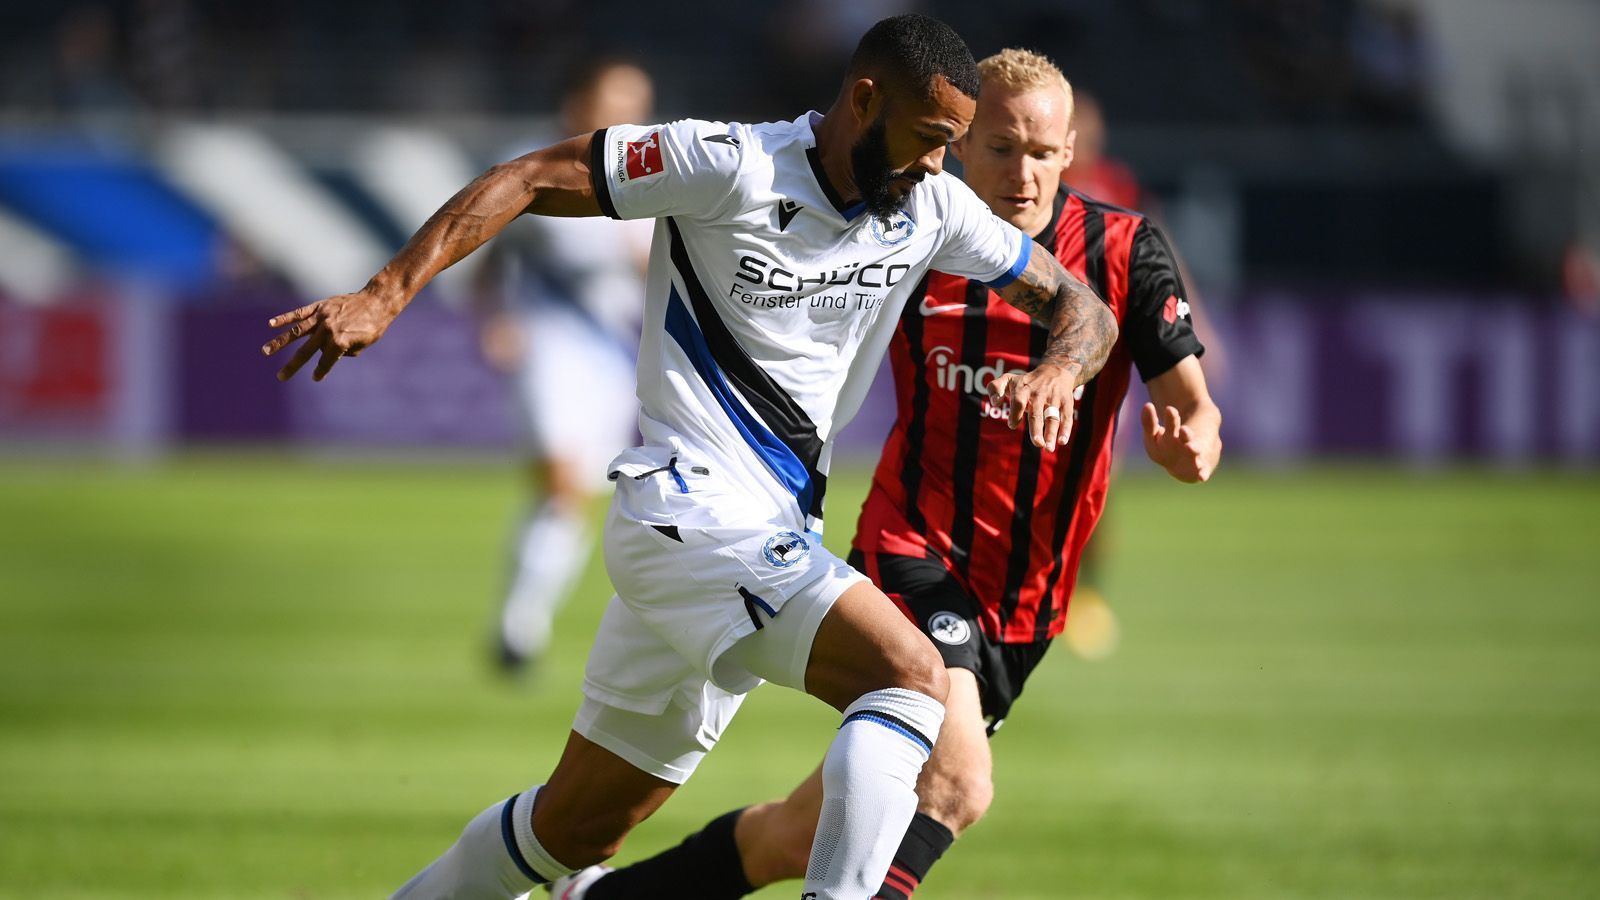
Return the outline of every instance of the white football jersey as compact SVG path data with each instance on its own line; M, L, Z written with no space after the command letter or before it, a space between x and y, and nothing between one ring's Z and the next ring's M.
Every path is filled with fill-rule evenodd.
M995 215L958 179L947 174L925 177L887 223L842 203L823 173L813 128L822 117L813 111L791 122L748 124L686 120L654 126L617 125L594 134L592 168L595 192L606 214L620 219L658 218L647 276L646 306L637 374L641 433L647 445L680 445L694 457L722 467L793 515L795 526L819 532L832 439L859 409L905 303L929 269L1003 286L1026 267L1033 241Z

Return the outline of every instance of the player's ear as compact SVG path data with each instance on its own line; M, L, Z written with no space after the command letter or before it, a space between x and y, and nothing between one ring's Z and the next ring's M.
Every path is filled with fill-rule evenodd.
M875 120L881 110L884 95L881 87L870 78L858 78L849 87L850 108L858 123L863 129Z
M1071 166L1075 155L1075 144L1077 136L1077 131L1073 129L1068 132L1063 148L1063 157L1062 168L1063 170Z
M949 144L951 150L957 159L964 164L966 163L966 152L967 144L970 138L970 128L966 133Z

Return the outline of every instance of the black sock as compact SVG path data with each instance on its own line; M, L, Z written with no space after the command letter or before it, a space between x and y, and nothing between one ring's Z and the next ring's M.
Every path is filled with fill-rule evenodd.
M647 897L657 900L736 900L754 891L746 879L734 835L734 827L741 809L720 816L673 848L604 876L587 889L586 900L630 900Z
M875 896L881 900L909 900L934 864L954 842L954 836L947 827L919 811L914 817L895 855L882 886Z

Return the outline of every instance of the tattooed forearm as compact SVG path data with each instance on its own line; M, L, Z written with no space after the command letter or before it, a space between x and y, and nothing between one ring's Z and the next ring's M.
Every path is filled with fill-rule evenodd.
M1011 305L1037 319L1048 321L1056 296L1055 292L1040 284L1026 283L1021 278L1001 294Z
M1096 375L1104 364L1118 335L1115 319L1107 307L1088 286L1065 270L1055 258L1045 253L1035 253L1021 277L1000 292L1007 302L1049 326L1050 337L1040 364L1058 365L1075 370L1078 384L1083 384Z
M1078 383L1083 384L1099 372L1109 355L1118 333L1117 325L1109 309L1088 287L1075 280L1060 287L1055 297L1050 320L1050 338L1041 361L1073 366L1079 370Z

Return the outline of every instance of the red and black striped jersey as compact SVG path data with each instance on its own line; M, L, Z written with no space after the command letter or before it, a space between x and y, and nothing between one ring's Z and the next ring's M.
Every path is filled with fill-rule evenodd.
M1057 635L1063 626L1082 551L1105 505L1116 420L1134 365L1146 381L1203 350L1191 326L1185 291L1171 249L1160 229L1144 216L1062 189L1050 224L1035 239L1111 306L1121 333L1102 372L1081 388L1072 413L1075 422L1069 442L1051 454L1034 447L1023 432L1008 429L1002 408L989 402L986 386L1001 373L1035 368L1046 347L1049 331L978 282L936 273L929 276L904 311L890 348L898 411L859 521L854 545L863 552L935 557L949 567L983 609L982 627L993 640L1028 643Z

